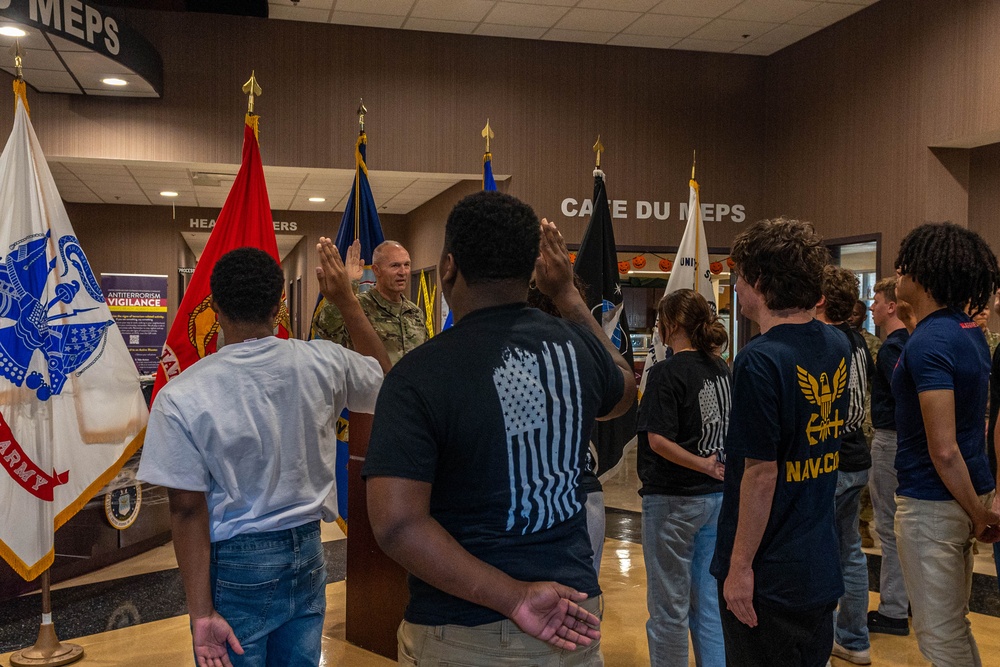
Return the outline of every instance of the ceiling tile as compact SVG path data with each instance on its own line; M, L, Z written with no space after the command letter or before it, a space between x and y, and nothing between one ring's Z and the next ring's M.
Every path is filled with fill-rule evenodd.
M775 45L780 45L782 48L803 39L821 29L815 26L787 24L783 24L756 39L751 43L759 43Z
M468 22L415 18L412 17L407 19L404 25L406 29L422 31L454 33L461 34L470 34L478 24L475 22Z
M620 32L639 17L640 13L590 9L583 9L573 8L556 25L557 29L567 31Z
M299 7L289 4L287 5L273 5L269 6L269 18L274 19L326 23L329 16L329 10Z
M342 12L366 13L404 17L408 15L414 4L414 0L337 0L336 5L336 12Z
M484 23L492 23L513 26L539 27L550 28L566 14L566 9L561 7L523 5L507 2L498 2L491 12L484 18Z
M659 48L663 49L672 47L679 41L679 37L674 37L643 35L636 35L621 33L608 42L609 44L621 46L651 48Z
M530 4L552 6L570 7L575 6L578 0L509 0L509 1L521 4Z
M688 38L676 43L672 48L680 50L702 51L715 52L731 52L744 44L741 42L708 40Z
M32 50L46 50L51 51L51 48L40 30L18 23L0 17L0 26L9 25L14 25L27 33L24 37L11 37L0 35L0 46L1 52L5 60L8 58L8 49L18 42L25 51ZM27 65L27 53L25 59Z
M820 2L808 0L745 0L740 4L724 14L722 18L737 20L783 23L819 5Z
M68 89L79 93L79 87L67 71L35 70L24 68L24 77L28 84L37 89L42 89L49 91L55 88ZM10 71L7 67L3 67L4 71Z
M580 0L576 6L582 8L605 9L613 8L615 10L623 11L644 12L648 11L659 3L661 0Z
M627 28L624 32L630 34L651 36L686 37L708 24L711 19L700 17L692 17L652 14L646 14Z
M359 13L335 11L331 19L331 23L338 24L383 28L391 28L396 29L401 28L405 17L376 14Z
M540 39L546 30L545 28L501 25L497 24L482 23L475 29L474 34L487 36L530 39Z
M657 13L715 18L730 10L743 0L662 0L659 4L649 11Z
M608 32L594 32L570 30L552 29L544 34L542 39L552 41L559 41L598 44L604 44L614 37L616 33Z
M859 11L862 7L858 5L826 2L788 21L793 24L810 25L818 27L826 27L843 19Z
M55 52L50 49L27 49L22 46L23 52L23 59L22 61L23 69L40 70L63 70L65 69ZM7 50L0 44L0 54L7 57Z
M75 51L84 52L92 52L90 48L57 36L51 32L46 35L47 39L51 41L62 54Z
M304 9L326 9L328 12L337 0L295 0L297 7ZM290 0L268 0L269 10L273 11L277 7L285 7L293 5ZM374 2L377 0L369 0Z
M418 18L454 21L478 22L483 19L493 6L494 2L490 0L417 0L410 14L411 17Z
M773 23L742 21L734 21L723 19L716 19L690 36L695 39L714 41L748 42L759 37L775 28L779 24Z

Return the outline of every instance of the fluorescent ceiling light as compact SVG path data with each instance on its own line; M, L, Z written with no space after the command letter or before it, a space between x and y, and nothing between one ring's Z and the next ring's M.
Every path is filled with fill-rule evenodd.
M174 191L162 191L161 190L160 195L164 197L177 197L178 193Z
M12 26L5 26L0 29L0 35L11 37L24 37L27 33L23 30L19 28Z
M119 78L109 77L101 80L101 82L107 85L114 86L126 86L128 82L124 80Z
M310 202L319 203L324 202L326 201L324 197L309 197L308 200Z

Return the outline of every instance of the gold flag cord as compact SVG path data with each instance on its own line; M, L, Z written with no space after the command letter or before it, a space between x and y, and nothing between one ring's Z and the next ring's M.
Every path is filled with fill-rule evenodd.
M15 79L13 82L13 90L15 97L15 112L16 110L17 100L20 99L25 108L25 111L30 115L30 110L26 95L26 82L22 79Z

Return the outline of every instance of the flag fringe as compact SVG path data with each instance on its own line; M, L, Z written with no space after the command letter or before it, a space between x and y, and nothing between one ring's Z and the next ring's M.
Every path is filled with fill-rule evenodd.
M253 129L254 135L259 144L259 119L260 117L256 114L250 114L248 113L245 117L245 124Z

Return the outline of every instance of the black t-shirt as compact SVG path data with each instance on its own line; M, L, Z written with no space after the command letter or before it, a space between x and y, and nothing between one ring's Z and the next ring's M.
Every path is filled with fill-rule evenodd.
M722 583L728 574L740 509L740 491L747 458L777 463L777 478L769 518L753 562L755 595L785 609L811 609L837 601L844 591L834 519L834 499L843 422L848 412L851 346L842 333L814 319L806 324L780 324L749 342L735 357L733 379L733 406L725 448L726 458L725 488L718 526L718 540L710 572Z
M674 442L687 451L702 457L716 457L723 449L731 405L730 371L723 360L697 351L678 352L669 359L656 364L650 369L644 394L639 408L637 429L638 433L637 468L642 485L640 495L658 494L671 495L700 495L722 492L724 483L705 474L669 461L652 450L649 443L649 433L654 433Z
M909 337L908 331L903 327L887 335L886 339L880 348L875 362L876 370L873 378L871 396L871 406L872 424L874 428L896 431L895 414L895 401L891 389L892 374L898 360Z
M609 413L624 392L623 375L599 340L584 328L519 304L477 310L405 356L387 375L378 398L363 477L397 477L431 483L430 515L471 554L520 581L554 580L592 596L600 594L586 522L585 496L579 484L594 418ZM410 602L403 617L416 624L474 626L503 619L501 614L447 594L410 575Z
M857 472L870 469L872 464L869 447L862 428L865 415L865 398L873 374L874 364L864 338L846 323L834 326L849 338L851 346L850 378L848 384L849 406L845 420L840 453L839 468L845 472Z

